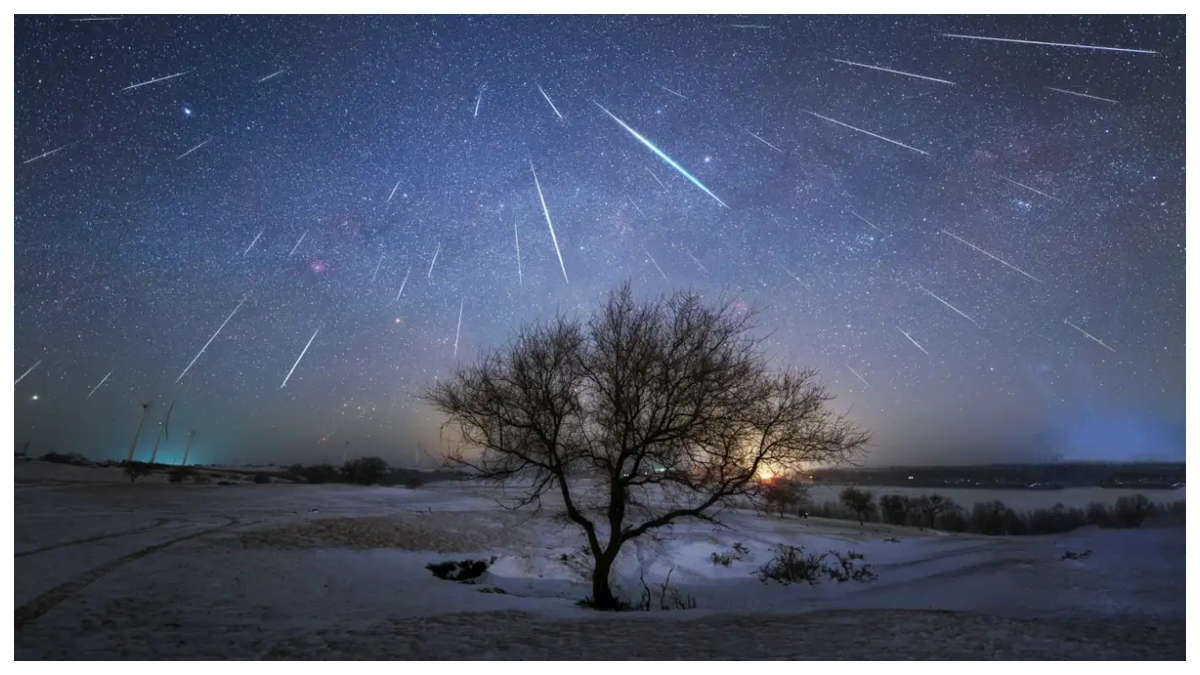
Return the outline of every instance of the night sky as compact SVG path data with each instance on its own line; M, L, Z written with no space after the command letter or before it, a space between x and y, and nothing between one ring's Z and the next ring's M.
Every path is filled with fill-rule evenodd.
M416 442L435 452L441 420L413 396L434 378L502 343L516 326L563 310L586 312L625 278L643 295L689 286L707 297L757 307L776 363L815 366L853 419L875 433L871 463L1182 458L1185 390L1184 22L1182 18L670 17L569 18L367 17L157 17L97 21L17 16L15 26L15 378L15 412L17 444L123 460L144 400L154 400L137 453L147 460L161 416L177 400L159 460L178 461L190 430L198 431L189 462L340 462L343 450L411 463ZM1100 46L1148 53L974 39L943 34Z

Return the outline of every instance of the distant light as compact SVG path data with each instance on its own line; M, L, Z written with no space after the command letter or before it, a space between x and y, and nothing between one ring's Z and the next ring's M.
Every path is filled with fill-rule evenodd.
M33 394L31 398L35 401L39 400L39 396L37 394Z
M914 476L910 476L912 475L908 476L908 480L914 480Z

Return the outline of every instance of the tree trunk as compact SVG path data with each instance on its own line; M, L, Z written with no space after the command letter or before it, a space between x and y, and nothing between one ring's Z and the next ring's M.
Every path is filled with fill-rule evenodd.
M858 515L858 519L861 527L864 525L864 520L863 515L861 512Z
M593 588L592 599L594 608L600 610L615 610L619 608L618 600L613 594L610 587L610 575L613 563L615 559L615 554L602 554L595 559L592 583Z

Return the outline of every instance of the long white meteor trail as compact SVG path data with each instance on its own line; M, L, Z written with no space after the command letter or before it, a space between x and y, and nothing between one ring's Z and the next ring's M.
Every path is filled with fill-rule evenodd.
M157 78L127 86L121 90L124 91L135 89L144 86L155 83L173 79L190 73L194 71L194 69L185 71Z
M93 22L116 21L120 20L124 17L93 17L89 18L81 18L71 19L71 22Z
M928 152L882 136L845 123L832 118L821 115L817 113L805 110L805 112L813 116L827 121L888 142L924 155L929 155Z
M519 236L516 219L514 217L514 235L516 247L516 259L518 267L519 283L523 287L523 274L520 251Z
M256 83L261 83L271 79L285 72L285 69L281 69L256 81Z
M927 294L940 302L950 309L978 326L978 323L972 318L937 295L927 289L922 285L918 284L918 287Z
M293 248L289 253L289 259L293 255L300 245L306 236L308 230L306 230L301 236L296 243Z
M669 188L655 175L653 171L646 167L647 172L651 175L654 180L660 185L664 191L669 191Z
M319 327L314 333L304 348L283 382L281 385L280 389L284 388L289 380L292 374L300 362L315 338L319 329Z
M411 271L411 264L410 267L407 269L400 288L396 297L396 301L399 301L405 287Z
M201 349L188 365L177 379L176 384L183 378L198 359L212 342L245 302L249 295L248 293L239 303L226 319L219 327Z
M928 356L930 356L928 352L914 339L912 338L910 334L897 326L898 330L913 344L921 351Z
M661 159L715 200L723 207L728 208L726 204L705 186L700 181L648 140L597 102L592 101L603 111Z
M761 137L747 129L746 132L753 137L762 143L782 154L784 154L784 151L770 143Z
M395 186L389 195L388 200L384 203L389 203L392 199L397 191L403 179L400 179Z
M569 286L569 281L553 225L540 185L532 160L530 163L531 171L535 180L535 184L548 226L564 278Z
M243 254L245 256L254 246L265 231L265 229L260 231L252 241Z
M213 139L208 139L193 147L177 157L176 159L179 160L189 155L197 150L201 148Z
M476 104L474 110L474 114L473 118L477 118L483 93L482 88L478 95Z
M113 371L109 371L109 373L105 375L103 379L90 391L86 398L90 399L90 398L95 391L99 389L109 377Z
M564 119L550 98L542 88L540 85L536 85L538 89L549 104L554 112L560 120Z
M942 33L941 36L955 38L1025 44L1084 49L1130 53L1156 54L1159 52L1148 50L1109 47L1079 44L1050 42L1003 38Z
M886 236L887 233L860 215L853 211L851 212L854 216L868 225L878 231L883 235Z
M663 279L669 283L669 281L667 277L652 255L650 254L648 250L644 249L644 251L649 258L652 263L659 272Z
M770 29L772 26L753 24L725 24L729 27L743 29Z
M867 380L852 367L847 363L847 368L870 389L871 386Z
M1048 198L1057 201L1061 202L1062 200L1054 196L1014 180L1001 176L1002 179L1008 182Z
M1116 350L1078 326L1064 318L1064 323L1070 326L1107 349L1115 353Z
M646 215L640 207L632 198L628 198L630 202L639 213L641 216L645 217Z
M871 69L915 78L930 81L952 85L957 83L946 80L881 67L838 59L832 59L833 61L853 66Z
M15 380L14 385L19 383L21 381L37 367L43 361L40 359L19 377Z
M1016 271L1030 279L1042 284L1041 280L1013 265L958 236L942 228L941 232L950 236L962 243L987 256Z
M440 252L440 242L438 242L437 246L428 271L427 274L427 278L431 278L432 272L436 263L436 261Z
M454 358L457 358L457 352L461 330L462 317L463 313L463 309L465 302L465 296L460 302L460 311L458 316L458 320L454 345Z
M33 162L53 155L75 144L70 142L70 144L64 145L24 161L23 164L28 164Z
M689 250L685 248L685 253L706 273L711 273L703 265Z
M1065 94L1097 100L1117 104L1119 101L1078 92L1047 86L1046 89Z
M384 259L384 254L381 254L381 257L374 271L369 283L373 283L377 275L381 265Z
M660 84L657 85L664 90L682 99L687 100L687 97L680 93L676 91L666 87Z

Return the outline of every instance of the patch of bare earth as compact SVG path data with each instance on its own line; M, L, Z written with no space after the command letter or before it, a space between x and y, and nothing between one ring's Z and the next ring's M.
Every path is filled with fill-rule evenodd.
M957 612L895 610L825 611L797 616L726 616L647 622L645 617L607 617L601 620L544 620L519 612L457 614L418 619L389 620L363 631L323 631L316 635L275 644L265 656L271 659L418 659L657 660L844 660L964 659L979 660L1120 660L1185 659L1184 622L1162 625L1131 617L1114 618L1021 620Z
M443 553L475 552L485 550L505 550L526 548L534 539L529 529L530 519L529 514L503 513L432 512L369 517L315 519L274 528L247 530L238 533L237 540L246 548L301 549L337 548L359 550L387 548L409 551L429 551Z

